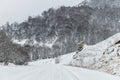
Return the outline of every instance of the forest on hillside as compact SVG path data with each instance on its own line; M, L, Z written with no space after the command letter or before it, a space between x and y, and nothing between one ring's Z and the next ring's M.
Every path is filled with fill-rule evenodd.
M50 58L76 51L76 44L81 41L85 41L88 44L94 44L101 41L118 32L120 32L120 1L118 0L92 0L88 2L84 1L76 6L71 6L73 7L67 6L62 6L57 9L51 8L43 12L41 16L37 16L35 17L29 16L28 19L20 23L15 22L11 24L10 25L8 21L3 27L2 25L0 37L1 35L0 40L0 44L6 44L4 45L0 45L0 46L5 49L0 50L0 60L2 62L10 62L14 63L23 64L28 61L40 59ZM13 40L17 40L20 42L24 40L26 40L26 41L23 46L18 44L12 43L15 41ZM5 39L3 37L4 37L5 34L7 38L3 41L1 41L1 39ZM4 53L5 50L9 50L5 52ZM24 52L26 54L21 54Z

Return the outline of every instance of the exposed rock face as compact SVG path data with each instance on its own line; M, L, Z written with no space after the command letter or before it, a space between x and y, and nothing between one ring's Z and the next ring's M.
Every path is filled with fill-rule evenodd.
M119 75L120 77L120 44L115 44L117 45L114 45L110 47L104 52L102 57L101 58L97 63L92 66L93 68L94 69L95 69L107 72L114 75Z

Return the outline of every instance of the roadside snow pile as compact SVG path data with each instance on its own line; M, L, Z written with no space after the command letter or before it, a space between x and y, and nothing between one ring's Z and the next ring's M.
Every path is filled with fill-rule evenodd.
M44 60L32 61L34 62L29 62L29 65L35 65L48 64L55 64L55 59L42 59Z
M76 53L74 52L60 56L59 60L60 58L60 60L59 64L68 65L69 65L72 59L74 54Z
M29 62L29 65L35 65L48 64L58 64L65 65L69 65L71 61L73 56L75 53L76 52L74 52L60 56L56 58L44 59L31 62ZM56 60L57 60L57 61L56 62Z
M88 46L84 47L84 48L81 52L77 53L73 56L73 58L71 62L71 65L76 66L87 68L92 69L103 71L107 72L114 75L119 75L120 77L120 33L117 34L99 43L92 46Z
M16 65L12 63L8 63L7 67L8 66L12 66L10 67L15 66L16 66ZM0 63L0 67L4 67L5 66L4 63Z
M103 56L99 53L102 51L98 50L100 49L93 46L85 46L83 50L81 52L77 53L74 55L73 54L73 58L70 64L74 66L82 67L86 67L86 68L93 65L94 63L95 65L95 61L96 62Z

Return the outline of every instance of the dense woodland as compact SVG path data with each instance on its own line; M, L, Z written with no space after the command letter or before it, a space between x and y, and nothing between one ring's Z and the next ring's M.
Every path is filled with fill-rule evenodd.
M7 58L9 58L8 56L12 55L8 62L17 63L17 60L16 62L13 60L19 59L15 56L21 54L22 56L18 57L22 59L18 60L18 63L19 62L23 60L24 62L32 60L42 59L54 57L72 52L76 50L76 44L80 41L84 41L88 44L94 44L103 40L116 33L120 31L120 1L118 0L92 0L88 2L84 1L76 6L69 7L63 6L57 9L51 8L48 10L43 12L41 16L37 16L35 17L29 16L28 19L21 23L17 23L17 22L11 24L10 25L8 21L4 26L3 24L2 29L1 27L2 32L6 34L7 39L3 40L7 42L7 44L5 44L6 47L4 49L4 45L2 45L0 45L1 48L0 56L0 60L1 62L5 62L6 58L4 54L6 54L5 50L10 48L11 52L7 53ZM27 40L24 45L20 45L12 43L13 40L17 40L20 41L25 40L26 38ZM18 48L18 51L14 50L11 50L14 48ZM0 40L4 39L5 38L0 37ZM0 43L1 44L4 42L0 41ZM1 37L2 35L3 34L0 34ZM10 45L8 44L10 41Z

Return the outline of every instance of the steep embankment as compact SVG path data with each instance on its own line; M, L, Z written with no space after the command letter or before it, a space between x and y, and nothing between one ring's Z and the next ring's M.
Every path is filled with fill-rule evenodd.
M73 57L73 60L71 62L72 65L86 68L94 69L103 71L116 75L120 75L120 68L119 70L120 64L119 65L120 59L120 53L119 55L120 51L120 33L117 34L97 44L90 46L86 46L82 51L77 54L76 53Z

